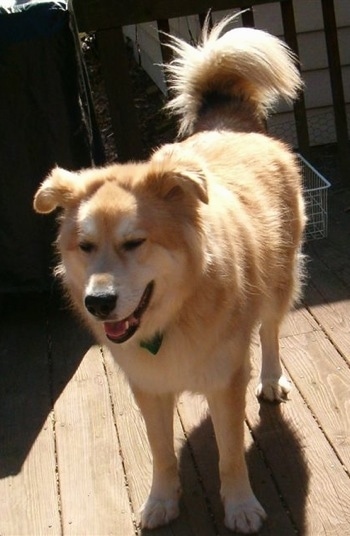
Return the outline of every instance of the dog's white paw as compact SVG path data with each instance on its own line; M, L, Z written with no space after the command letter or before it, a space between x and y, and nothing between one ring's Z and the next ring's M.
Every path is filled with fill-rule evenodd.
M291 390L291 383L283 374L278 378L266 378L262 379L258 386L256 390L256 394L258 398L264 399L273 402L282 402L287 400L289 391Z
M241 503L228 501L225 506L225 524L229 529L239 533L250 534L257 532L261 527L266 517L265 511L254 496L249 499Z
M157 499L150 496L141 509L141 528L153 529L160 526L168 523L179 516L179 511L178 498L165 499Z

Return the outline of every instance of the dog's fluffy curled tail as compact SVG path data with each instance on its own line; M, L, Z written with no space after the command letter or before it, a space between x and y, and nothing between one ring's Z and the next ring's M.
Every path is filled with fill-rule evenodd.
M175 37L171 37L170 46L175 54L175 58L167 67L170 84L174 97L166 107L180 117L180 135L192 133L201 110L207 105L221 97L226 100L229 98L249 102L253 107L256 117L263 121L280 96L290 102L295 99L302 86L302 83L294 54L283 41L263 31L250 28L236 28L221 35L227 26L237 15L223 19L210 31L208 26L208 17L204 26L201 43L195 47Z

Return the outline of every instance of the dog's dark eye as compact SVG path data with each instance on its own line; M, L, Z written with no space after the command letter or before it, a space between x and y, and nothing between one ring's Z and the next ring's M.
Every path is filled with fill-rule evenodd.
M86 252L84 253L89 253L93 251L95 247L93 243L89 242L85 241L87 242L80 242L78 245L81 251Z
M125 251L129 251L133 250L137 248L143 243L145 242L145 239L134 239L136 240L131 240L127 241L123 244L123 248Z

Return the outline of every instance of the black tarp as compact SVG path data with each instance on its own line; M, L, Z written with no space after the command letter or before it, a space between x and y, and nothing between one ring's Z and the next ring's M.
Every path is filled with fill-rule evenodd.
M79 46L71 15L67 9L66 2L32 2L9 9L2 7L0 2L0 291L45 289L49 285L52 266L52 244L55 233L54 217L41 216L34 213L32 206L33 196L38 186L52 167L58 165L72 170L103 163L103 151L92 109L90 95Z

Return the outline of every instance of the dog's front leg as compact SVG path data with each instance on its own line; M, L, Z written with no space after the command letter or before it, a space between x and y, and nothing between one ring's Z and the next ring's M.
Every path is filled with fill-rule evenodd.
M221 494L225 510L225 524L229 529L245 534L257 532L261 526L266 515L264 510L253 494L250 484L244 454L244 433L245 399L247 380L247 373L241 370L227 388L207 393L207 397L216 436L219 452L219 465L221 484Z
M180 492L180 484L178 475L177 462L174 450L173 423L174 399L173 394L161 395L153 395L134 387L133 390L135 398L143 415L153 458L153 479L150 494L141 511L141 527L151 529L167 523L179 515L179 509L178 505Z

